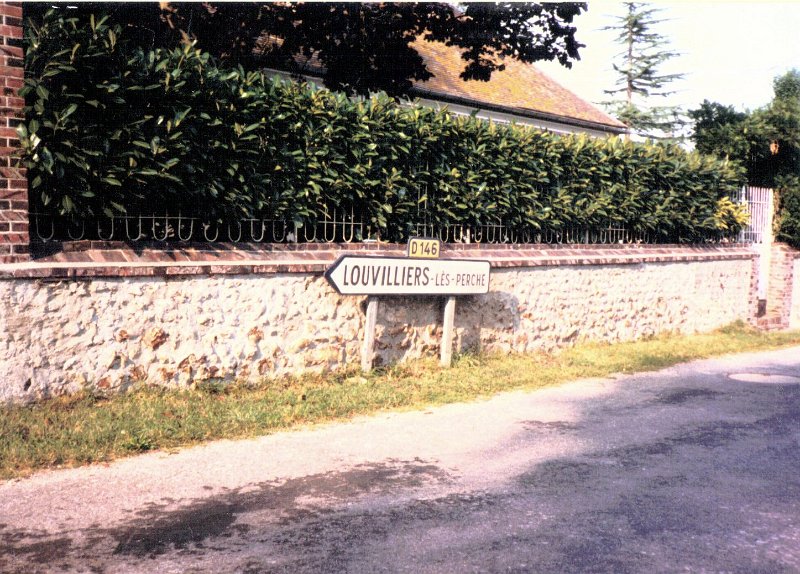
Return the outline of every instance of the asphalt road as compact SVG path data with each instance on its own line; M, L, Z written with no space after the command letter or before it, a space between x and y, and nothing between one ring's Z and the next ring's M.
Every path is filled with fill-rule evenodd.
M486 401L405 413L387 414L245 441L225 441L172 453L155 453L102 466L42 473L29 479L0 483L0 572L145 572L366 572L646 572L800 572L800 352L800 348L691 363L656 373L579 382L531 393L507 393Z

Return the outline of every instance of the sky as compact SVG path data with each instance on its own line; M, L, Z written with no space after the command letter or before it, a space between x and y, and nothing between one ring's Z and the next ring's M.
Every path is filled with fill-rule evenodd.
M704 99L732 106L741 111L759 108L769 103L773 96L773 79L793 68L800 69L800 2L686 1L682 2L650 2L652 6L663 9L657 16L665 20L653 29L670 41L670 48L680 54L661 67L665 73L683 72L687 77L670 85L679 92L669 97L652 99L656 105L676 105L687 109L696 109ZM595 104L610 99L602 90L613 88L616 78L610 63L623 48L614 42L615 32L601 29L615 23L613 16L620 16L626 11L622 3L605 1L589 2L589 10L575 19L578 40L586 46L580 50L581 60L574 63L571 70L554 63L537 63L537 67L582 98Z

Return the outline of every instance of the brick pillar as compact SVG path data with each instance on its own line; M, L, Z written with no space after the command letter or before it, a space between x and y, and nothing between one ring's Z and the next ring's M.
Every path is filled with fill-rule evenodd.
M772 245L771 254L769 280L769 286L767 294L767 301L766 316L759 318L759 326L769 329L788 329L791 321L794 274L794 256L796 252L787 245L777 243Z
M23 119L24 100L16 94L23 83L24 76L22 6L20 2L0 2L0 17L2 21L0 27L0 87L2 91L0 98L0 263L8 263L29 260L29 240L28 185L25 170L17 167L17 160L13 156L19 147L16 128Z
M752 266L749 295L748 307L748 323L753 326L758 326L760 317L764 316L766 311L761 309L761 301L759 295L759 277L761 265L760 260L763 256L763 252L760 256L756 257L752 261Z

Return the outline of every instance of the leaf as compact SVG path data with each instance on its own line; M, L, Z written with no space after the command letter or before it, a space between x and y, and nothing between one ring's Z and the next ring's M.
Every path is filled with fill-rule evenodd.
M43 100L47 100L49 97L49 91L45 88L43 84L39 84L38 83L35 90L37 95Z
M60 118L61 121L65 120L65 119L71 115L77 110L78 106L78 105L74 103L69 105Z

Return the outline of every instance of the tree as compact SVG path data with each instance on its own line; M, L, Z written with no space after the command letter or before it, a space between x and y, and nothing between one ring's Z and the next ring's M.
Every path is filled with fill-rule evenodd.
M699 109L688 111L688 116L694 124L694 131L691 137L694 142L696 150L702 153L737 159L746 157L749 143L746 137L745 123L749 117L748 113L736 111L733 106L727 106L714 102L704 100Z
M776 77L773 83L773 88L775 95L775 100L795 103L800 102L800 72L796 69L792 69L782 76Z
M170 47L179 42L195 42L200 49L249 69L270 66L301 74L309 63L319 63L324 69L323 83L329 88L355 94L383 91L393 96L407 93L414 80L428 80L432 74L411 44L419 37L462 48L465 65L461 75L464 79L488 81L493 72L504 69L504 58L514 58L527 63L543 60L556 60L567 68L578 58L581 45L575 38L574 18L587 8L585 3L470 3L458 8L446 3L236 3L216 3L102 4L118 23L138 29L144 42L155 47ZM36 20L48 6L43 3L26 5L26 15ZM97 11L98 4L78 4L73 11Z
M690 111L689 115L694 121L694 131L691 137L699 151L735 160L745 168L747 184L777 189L777 205L775 221L776 238L800 249L800 71L794 69L774 79L774 98L768 105L751 112L736 112L732 107L704 101L699 109Z
M800 182L800 71L793 69L783 75L776 78L773 83L774 97L772 102L765 108L754 113L755 118L764 126L764 139L769 139L769 147L772 161L771 170L775 180L772 184L781 187L786 183L782 181L788 178L793 180L795 184Z
M617 32L615 41L625 49L617 56L618 62L611 65L618 76L615 88L604 91L610 95L621 94L624 98L603 102L607 109L630 127L633 133L645 137L661 137L674 133L681 124L678 109L671 106L652 106L647 103L651 98L667 96L675 92L667 87L685 75L677 73L668 74L660 71L662 65L679 54L666 48L669 43L659 34L652 29L664 20L656 19L659 9L635 2L626 2L626 15L616 18L616 24L603 29Z
M687 112L694 123L692 138L699 152L737 160L745 168L748 184L779 188L792 187L794 180L800 180L800 72L792 69L784 75L776 77L773 83L775 97L768 105L751 112L737 112L730 106L704 101L700 108Z
M793 69L774 80L773 85L775 96L769 106L756 112L757 116L766 126L765 135L769 140L770 158L768 175L771 179L770 185L779 190L776 220L776 238L800 249L800 71Z

